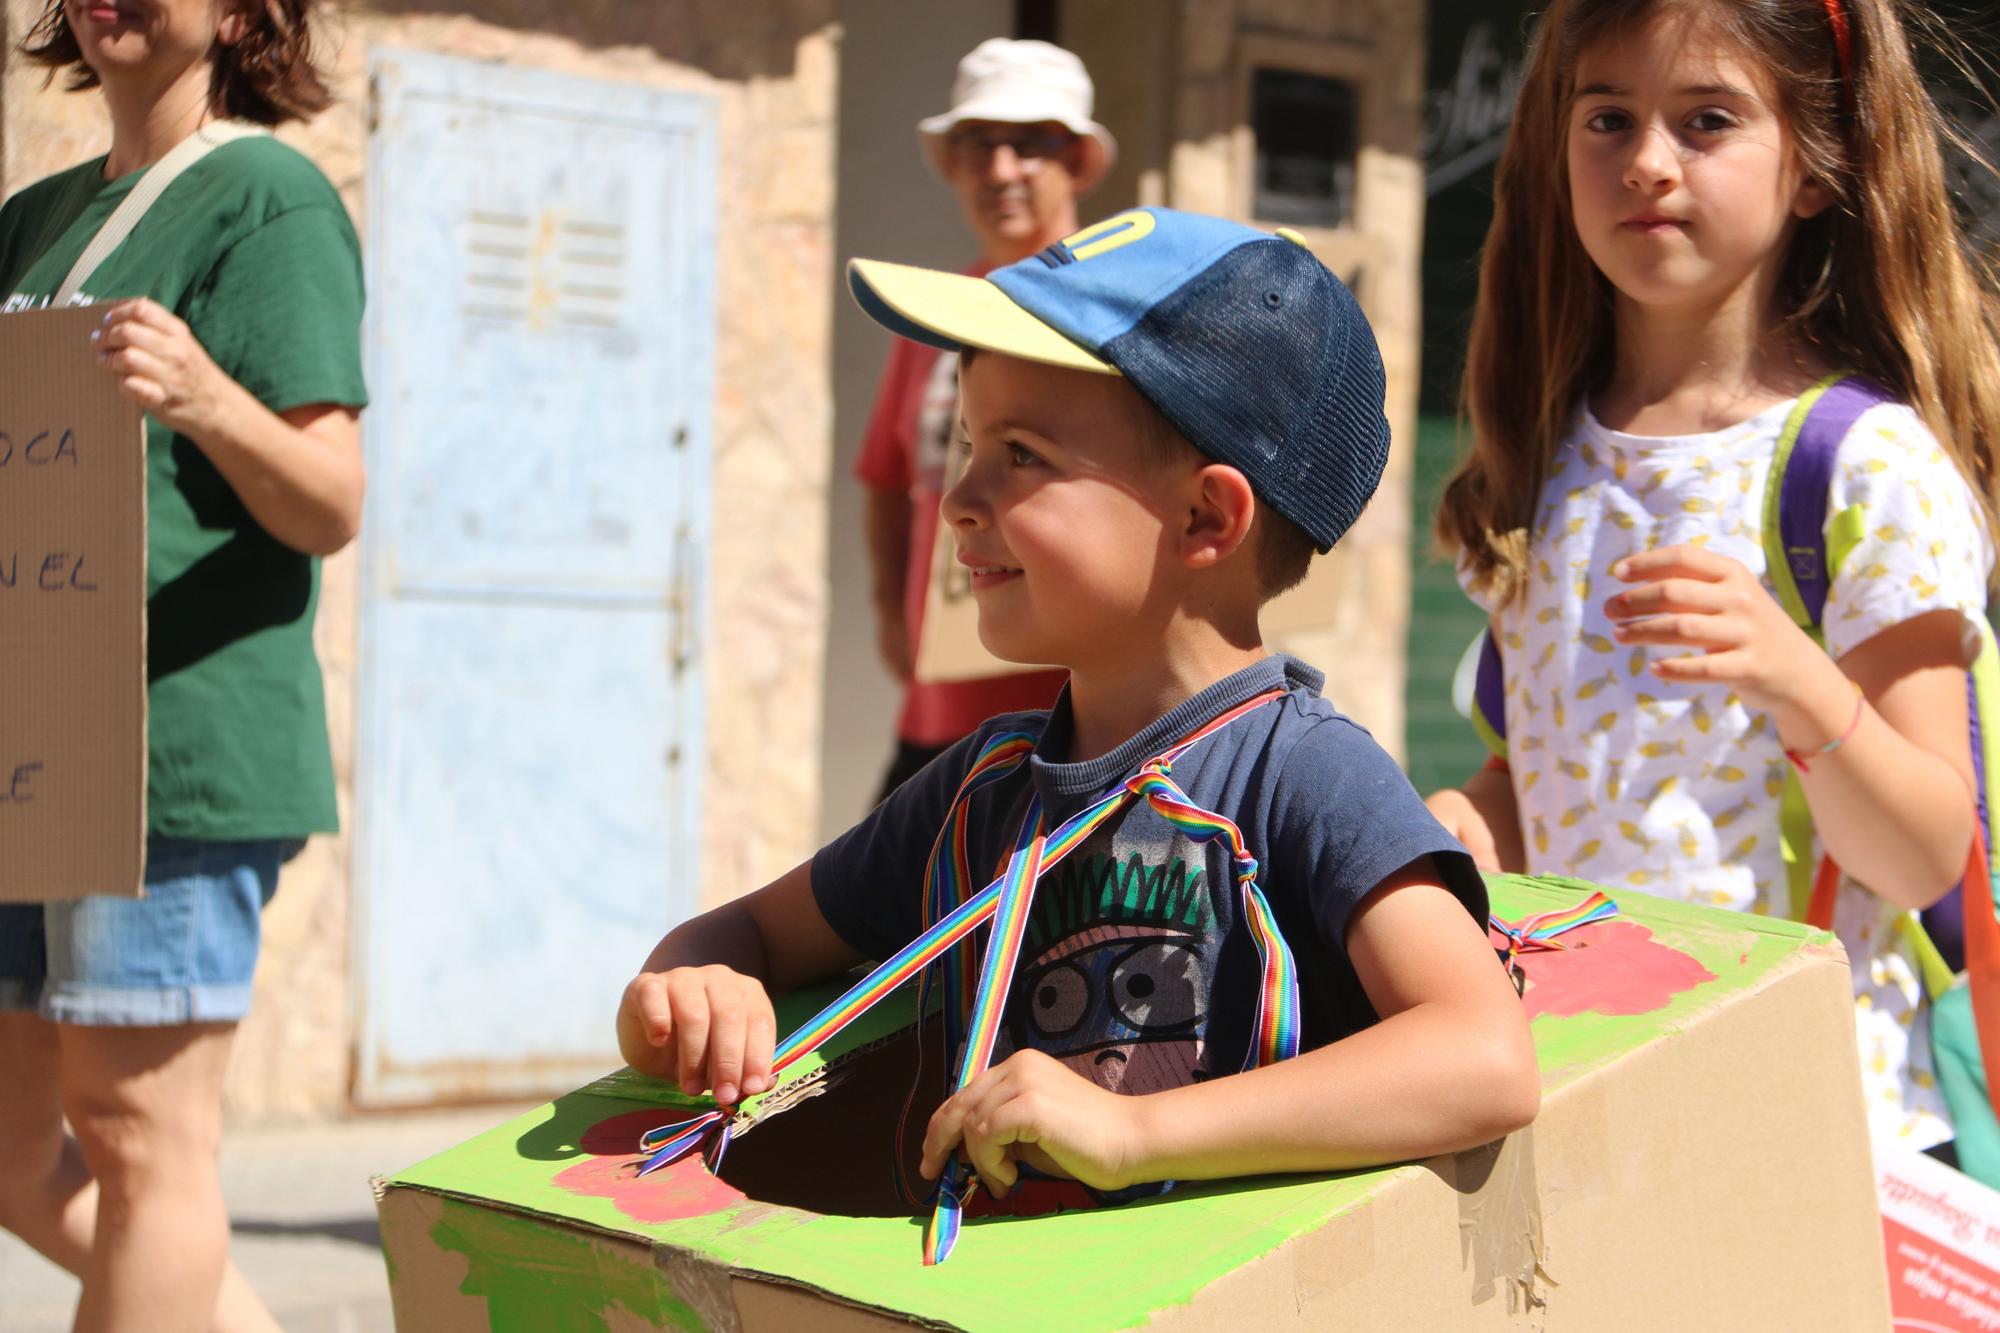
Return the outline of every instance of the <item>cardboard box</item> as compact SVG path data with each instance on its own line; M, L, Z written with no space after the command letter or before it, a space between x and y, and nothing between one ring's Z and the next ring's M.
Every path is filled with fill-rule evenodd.
M680 1099L625 1070L378 1183L379 1208L398 1324L406 1333L483 1329L878 1329L909 1324L982 1329L1119 1328L1683 1329L1697 1327L1883 1330L1889 1306L1853 1035L1847 964L1832 937L1805 927L1629 896L1620 918L1581 928L1525 964L1547 1100L1536 1124L1499 1144L1431 1161L1337 1176L1268 1178L1180 1188L1161 1201L1036 1218L971 1221L947 1265L920 1266L921 1223L896 1209L888 1156L913 1046L896 1035L909 1015L868 1014L824 1061L806 1061L753 1107L716 1180L691 1158L639 1180L634 1142ZM1510 920L1575 902L1584 887L1561 881L1496 880L1495 910Z
M1895 1330L1899 1333L1936 1333L1939 1329L1986 1333L2000 1328L2000 1193L1921 1153L1883 1153L1877 1170Z
M91 894L140 895L143 877L146 778L146 449L143 415L100 367L87 337L103 314L87 307L0 315L0 661L0 901L37 901Z

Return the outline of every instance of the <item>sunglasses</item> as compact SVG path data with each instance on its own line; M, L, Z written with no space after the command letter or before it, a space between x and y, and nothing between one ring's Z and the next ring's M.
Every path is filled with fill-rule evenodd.
M1039 164L1064 152L1077 142L1077 136L1065 131L983 125L972 125L955 128L946 138L947 153L954 162L985 166L1002 146L1007 147L1023 165Z

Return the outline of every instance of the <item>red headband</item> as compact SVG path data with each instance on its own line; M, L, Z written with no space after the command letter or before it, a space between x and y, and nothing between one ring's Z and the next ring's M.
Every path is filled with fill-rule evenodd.
M1852 68L1852 45L1849 19L1844 0L1823 0L1829 19L1843 87L1843 98L1851 103L1853 95Z

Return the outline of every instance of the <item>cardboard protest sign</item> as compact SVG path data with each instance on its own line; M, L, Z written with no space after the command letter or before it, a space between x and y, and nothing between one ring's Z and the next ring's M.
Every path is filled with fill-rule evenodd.
M895 1328L1460 1329L1886 1328L1890 1307L1854 1043L1848 965L1830 935L1801 925L1629 895L1618 912L1520 960L1543 1081L1543 1110L1534 1125L1494 1145L1416 1163L1343 1173L1184 1183L1167 1196L1119 1207L970 1219L949 1264L923 1267L917 1211L896 1196L893 1136L915 1076L914 1000L906 988L785 1071L774 1090L747 1101L718 1176L693 1155L641 1177L639 1135L704 1104L626 1069L376 1183L398 1328L435 1333L520 1327L883 1330ZM1508 920L1570 907L1590 891L1572 881L1494 878L1494 910ZM836 987L780 1000L780 1030L800 1024ZM1702 1109L1754 1095L1755 1115L1709 1114Z
M146 458L143 416L99 366L88 338L103 312L80 308L0 315L0 901L36 901L96 894L138 896L143 878L146 773Z

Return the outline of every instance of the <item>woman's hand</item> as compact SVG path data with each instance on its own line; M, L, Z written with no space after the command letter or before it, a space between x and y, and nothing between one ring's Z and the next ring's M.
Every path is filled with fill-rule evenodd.
M920 1169L927 1179L939 1178L953 1150L962 1146L972 1166L994 1197L1003 1197L1018 1178L1018 1162L1049 1175L1072 1178L1098 1190L1120 1189L1137 1181L1140 1098L1111 1093L1042 1052L1024 1049L984 1072L939 1107L929 1122Z
M222 420L224 398L234 385L209 356L186 323L153 300L141 298L117 302L107 310L101 327L91 335L101 365L116 378L120 391L171 430L199 440L213 434Z
M335 403L307 403L275 414L213 361L185 322L152 300L141 298L112 304L92 338L102 366L116 378L119 389L165 427L192 440L227 481L253 517L275 539L299 552L327 556L343 548L357 534L362 514L365 479L356 409Z
M1752 710L1771 712L1781 724L1807 704L1815 714L1829 695L1851 712L1852 691L1831 659L1799 628L1747 567L1735 560L1693 546L1676 545L1629 556L1612 566L1612 576L1631 586L1603 604L1619 642L1636 645L1683 647L1699 650L1691 655L1654 660L1650 668L1659 679L1673 682L1722 685L1735 690Z

